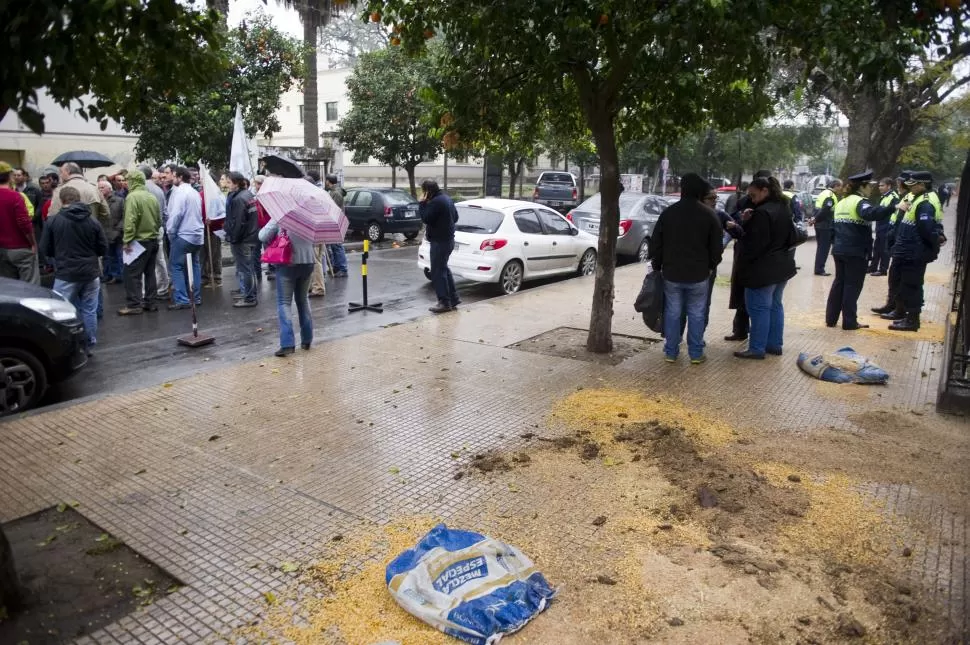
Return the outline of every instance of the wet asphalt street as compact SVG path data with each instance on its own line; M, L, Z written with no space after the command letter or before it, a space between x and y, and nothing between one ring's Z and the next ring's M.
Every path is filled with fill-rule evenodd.
M61 405L84 398L94 397L151 386L196 373L271 354L278 348L275 283L264 279L261 286L259 307L248 309L233 309L230 289L237 288L232 267L224 267L222 288L203 287L203 306L198 309L199 331L216 336L215 344L191 350L176 343L177 337L191 332L191 314L189 310L167 311L161 302L158 312L123 318L115 313L124 303L124 287L119 284L105 286L105 313L99 327L97 349L86 367L66 382L51 387L41 406ZM371 252L368 263L369 302L383 302L384 313L361 312L348 314L347 303L361 298L360 251L347 251L351 277L345 279L327 278L326 297L310 299L314 322L314 343L350 336L428 315L428 309L436 300L433 289L417 265L417 243L408 243L394 249L389 241ZM496 286L462 281L458 285L463 303L469 304L498 295ZM526 284L525 288L547 284L553 280L543 280Z

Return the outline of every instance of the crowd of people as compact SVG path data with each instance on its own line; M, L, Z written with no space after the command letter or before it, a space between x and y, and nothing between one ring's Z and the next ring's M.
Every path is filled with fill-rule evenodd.
M795 248L807 238L803 209L789 181L783 187L770 171L760 171L728 202L726 211L717 210L717 194L709 183L694 173L682 177L680 200L661 213L650 240L651 269L662 272L664 280L664 358L676 363L686 328L688 354L692 365L706 362L704 335L709 322L712 288L726 246L735 242L729 307L735 311L732 332L725 341L748 341L747 348L733 353L737 358L758 360L783 353L785 322L783 296L788 281L796 275ZM817 196L814 215L806 222L816 228L815 276L830 276L825 267L831 250L836 273L828 294L825 325L851 331L869 327L857 319L857 302L866 276L890 276L887 304L871 310L892 322L888 328L895 331L919 330L926 266L936 258L946 238L943 232L943 198L933 190L933 175L924 171L903 171L897 179L883 178L874 184L871 171L853 175L844 183L835 179Z
M236 171L219 176L220 196L207 200L198 168L168 163L157 169L147 165L99 177L91 184L75 162L45 169L37 186L25 170L0 161L0 276L40 285L43 274L53 274L53 289L75 305L84 325L89 355L97 344L98 322L104 315L104 285L123 284L126 304L116 312L122 316L135 316L157 311L161 302L174 311L202 305L202 286L222 287L222 240L231 247L238 287L231 289L234 308L257 307L262 279L275 280L280 331L279 357L291 354L296 347L288 310L295 299L299 319L302 347L308 350L312 342L312 322L308 298L324 296L327 267L337 279L349 275L343 244L316 245L276 225L254 197L265 180L264 174L250 180ZM263 265L261 252L279 236L287 237L293 252L291 264L285 266ZM323 185L319 174L312 170L304 179L324 189L342 209L344 192L337 177L330 174ZM225 216L207 218L206 204L224 206Z

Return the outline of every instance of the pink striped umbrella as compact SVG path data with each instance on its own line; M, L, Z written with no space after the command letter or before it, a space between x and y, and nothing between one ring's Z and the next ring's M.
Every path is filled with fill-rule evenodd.
M342 243L350 223L342 210L333 200L327 192L306 180L271 176L266 178L256 195L258 202L263 205L271 219L292 234L315 243Z

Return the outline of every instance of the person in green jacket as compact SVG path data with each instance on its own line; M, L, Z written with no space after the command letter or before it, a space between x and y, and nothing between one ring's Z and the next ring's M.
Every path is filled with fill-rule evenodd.
M161 226L161 214L158 201L147 189L143 172L135 171L128 174L129 193L125 201L125 209L122 240L125 260L124 271L124 281L127 305L118 311L119 315L138 315L146 311L157 311L157 306L152 303L157 290L155 264L159 249L159 230ZM141 252L134 260L129 257L133 252Z

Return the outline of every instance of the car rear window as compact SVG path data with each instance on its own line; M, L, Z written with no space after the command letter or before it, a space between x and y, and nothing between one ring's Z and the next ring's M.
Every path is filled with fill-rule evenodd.
M458 220L456 224L456 230L459 231L472 233L491 234L496 232L501 225L504 219L504 215L500 212L488 209L468 206L456 205L458 216Z
M567 173L544 173L540 176L539 183L566 183L572 185L573 183L573 177Z
M414 203L417 201L407 192L400 190L394 191L381 191L386 204L390 206L404 205Z
M619 199L620 210L621 214L632 214L637 205L644 197L642 193L627 193L625 192L620 194ZM581 204L576 210L584 213L597 214L601 213L601 193L596 193Z

